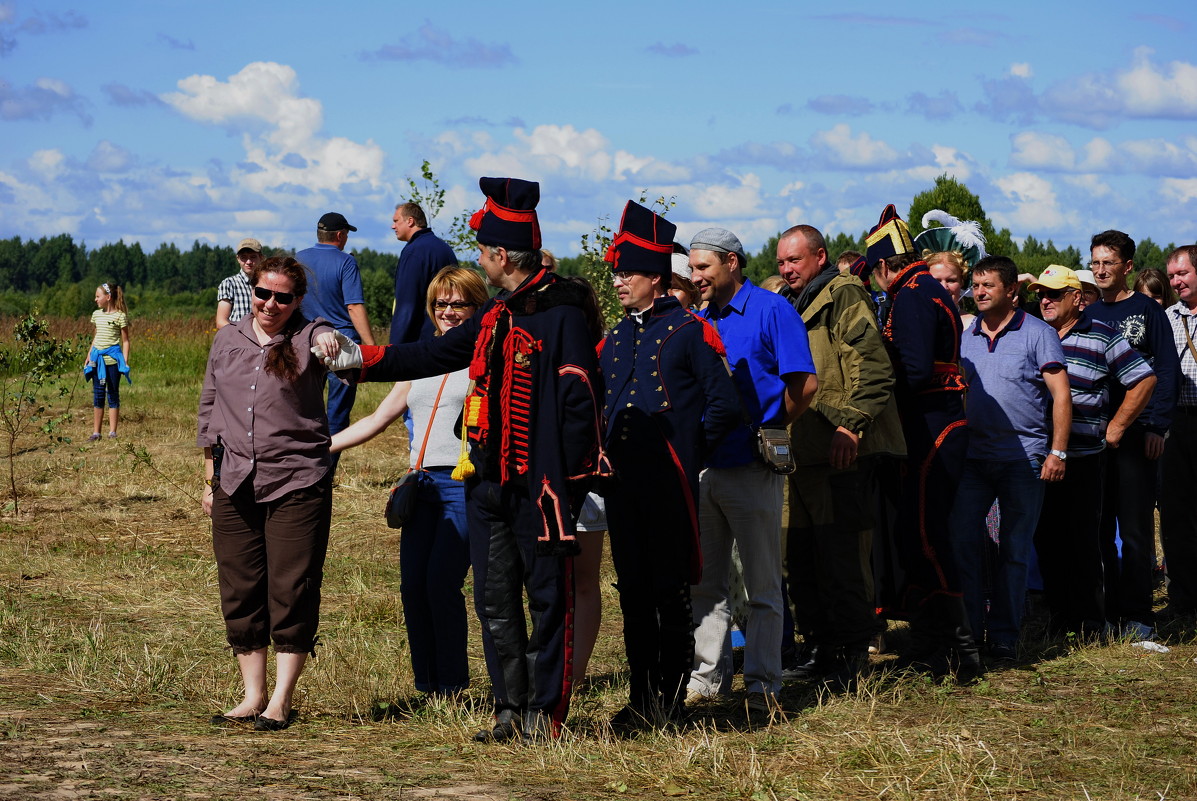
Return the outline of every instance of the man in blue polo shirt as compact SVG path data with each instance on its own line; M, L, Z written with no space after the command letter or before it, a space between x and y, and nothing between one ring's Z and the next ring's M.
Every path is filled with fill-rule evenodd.
M303 304L303 314L310 319L321 317L328 321L340 332L359 344L374 345L365 306L359 269L354 256L344 252L349 231L357 231L340 212L328 212L320 218L317 228L317 245L296 253L296 259L310 270L312 276ZM329 373L327 411L330 436L348 427L350 414L356 395L356 386L346 383ZM332 457L334 469L339 458L338 454Z
M953 512L952 541L972 630L978 642L988 629L989 654L996 662L1014 659L1026 593L1029 550L1044 496L1044 482L1060 481L1064 476L1071 417L1071 399L1065 359L1059 338L1051 327L1013 305L1019 284L1017 267L1008 257L989 256L977 262L972 272L973 294L979 313L975 323L963 332L960 361L968 384L967 409L969 448ZM983 553L987 536L985 517L996 498L1000 509L1000 556L987 617L982 588Z
M738 544L751 613L746 634L744 674L749 712L772 713L782 680L781 648L783 613L780 524L784 478L765 465L756 442L756 430L762 426L783 427L794 421L809 405L818 384L802 318L784 298L755 286L742 275L747 259L738 237L726 229L710 228L697 233L689 247L693 281L708 304L705 313L722 338L746 422L735 429L707 456L699 487L700 534L703 570L701 582L692 589L696 651L687 700L692 703L730 689L730 665L721 659L730 623L728 576L733 542Z

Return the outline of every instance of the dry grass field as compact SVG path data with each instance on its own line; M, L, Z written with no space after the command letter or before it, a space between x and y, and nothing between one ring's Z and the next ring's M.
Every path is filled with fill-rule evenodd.
M625 696L619 613L607 565L604 624L589 678L576 693L567 737L553 745L477 745L470 736L487 722L487 681L477 638L471 640L473 687L465 700L424 705L414 697L398 594L398 533L381 519L385 489L406 463L402 426L343 458L336 495L318 655L300 682L298 725L278 734L210 727L207 719L239 697L235 661L224 646L208 521L200 511L201 467L193 420L210 334L208 321L134 319L132 387L124 387L121 439L89 444L90 391L77 391L72 443L49 451L31 437L18 459L21 513L0 516L0 799L126 798L489 799L703 798L707 799L1197 799L1197 652L1191 631L1167 630L1169 654L1152 653L1118 642L1082 648L1028 638L1021 663L965 688L879 670L850 695L823 697L804 687L786 687L783 717L768 726L752 726L734 702L698 710L692 727L620 740L605 723ZM368 411L387 388L372 385L359 394L357 413ZM0 323L0 341L11 338L11 321ZM55 331L83 330L78 323L63 323Z

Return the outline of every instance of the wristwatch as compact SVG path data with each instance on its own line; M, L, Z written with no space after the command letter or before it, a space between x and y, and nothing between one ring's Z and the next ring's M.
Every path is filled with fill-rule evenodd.
M1063 450L1054 449L1050 450L1050 455L1055 456L1062 461L1067 461L1068 456L1067 452Z

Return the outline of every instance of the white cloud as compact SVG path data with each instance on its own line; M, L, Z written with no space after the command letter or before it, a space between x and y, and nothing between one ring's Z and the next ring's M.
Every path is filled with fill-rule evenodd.
M325 201L318 193L348 191L359 182L380 189L384 152L372 139L360 144L343 137L321 137L323 122L322 104L317 100L300 96L298 78L292 67L272 62L253 62L223 83L211 75L194 75L178 81L179 92L162 94L161 99L189 118L241 133L247 161L253 169L237 169L233 177L254 192L266 192L284 185L299 185L316 194L307 203L314 208Z
M1058 230L1070 223L1071 219L1061 208L1053 185L1042 177L1028 172L1018 172L997 179L996 183L1011 206L1010 211L994 211L991 215L997 227L1008 227L1015 231L1031 233Z
M611 142L595 128L580 130L571 125L544 124L535 127L529 132L521 128L514 131L515 142L499 148L489 135L468 142L459 136L444 134L437 139L460 152L480 145L487 152L465 159L463 166L467 173L478 175L511 175L541 180L556 176L597 182L614 181L629 181L637 183L684 180L688 178L688 170L651 157L637 156L624 150L612 151Z
M97 144L88 158L87 163L88 167L98 172L124 172L132 165L133 161L132 155L126 149L106 140L102 140Z
M700 185L687 187L685 194L690 196L684 202L702 218L710 220L743 220L759 214L762 200L761 195L761 180L757 175L750 173L739 177L738 185L725 183ZM678 197L685 197L680 192Z
M29 167L42 178L48 180L56 180L62 175L66 167L66 157L59 149L45 149L35 151L28 160Z
M840 123L825 131L818 132L812 136L810 141L813 148L823 154L832 166L847 168L885 167L894 165L898 160L898 154L893 148L883 141L875 139L865 131L853 136L850 126Z
M779 190L778 195L781 197L786 197L793 193L797 192L805 187L805 182L798 180L785 185Z
M1114 145L1104 138L1096 137L1083 146L1084 157L1082 161L1083 167L1086 171L1107 171L1114 167L1117 155Z
M1197 119L1197 65L1176 59L1163 66L1152 62L1153 51L1145 46L1135 49L1131 66L1123 70L1104 74L1092 73L1082 75L1054 84L1045 91L1037 107L1054 118L1088 127L1107 128L1125 119Z
M1009 74L1015 77L1027 79L1033 77L1033 70L1030 64L1025 62L1017 62L1010 65Z
M1013 151L1010 157L1010 165L1026 169L1071 170L1076 164L1076 154L1071 144L1061 136L1031 131L1024 131L1012 136Z
M1166 71L1157 69L1150 60L1153 51L1146 47L1136 48L1133 68L1118 76L1117 83L1122 92L1126 112L1133 116L1173 118L1189 118L1197 115L1197 65L1180 61L1171 61Z
M1096 175L1091 173L1061 177L1063 182L1083 193L1086 197L1093 199L1110 197L1113 191L1112 187Z
M279 227L283 222L277 212L269 210L259 209L255 210L245 210L233 212L233 218L239 230L261 230Z
M1062 136L1026 131L1012 136L1013 150L1010 157L1010 165L1019 168L1058 172L1082 172L1133 173L1177 177L1197 176L1197 137L1187 136L1179 142L1172 142L1162 139L1139 139L1113 143L1101 137L1092 139L1078 150Z
M1168 178L1161 181L1161 194L1165 197L1178 203L1185 204L1197 199L1197 178L1181 179Z

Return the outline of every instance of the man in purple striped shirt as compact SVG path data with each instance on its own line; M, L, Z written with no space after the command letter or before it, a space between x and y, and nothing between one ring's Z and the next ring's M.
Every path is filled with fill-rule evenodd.
M1053 264L1029 288L1039 294L1043 318L1059 335L1065 356L1073 407L1067 470L1061 481L1046 485L1042 510L1034 538L1050 616L1049 629L1055 635L1101 636L1105 628L1104 573L1099 539L1103 472L1106 447L1118 448L1124 432L1137 418L1151 397L1157 382L1151 367L1115 328L1089 317L1081 307L1082 282L1073 270ZM1125 397L1111 416L1110 388L1113 383L1125 388ZM1096 502L1077 501L1096 497Z

